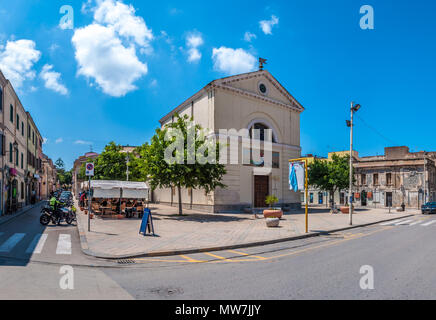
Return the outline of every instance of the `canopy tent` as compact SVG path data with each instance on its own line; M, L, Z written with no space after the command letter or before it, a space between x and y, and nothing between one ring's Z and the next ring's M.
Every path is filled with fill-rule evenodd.
M119 181L101 180L91 180L91 188L94 190L93 195L94 198L117 198L138 199L142 199L149 200L149 189L148 185L144 182ZM84 182L84 186L88 187L88 182Z

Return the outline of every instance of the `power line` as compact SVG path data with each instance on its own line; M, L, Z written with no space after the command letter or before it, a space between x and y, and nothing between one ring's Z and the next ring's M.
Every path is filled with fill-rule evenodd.
M369 124L361 117L356 114L355 114L358 119L361 120L364 125L375 132L375 133L388 142L393 144L393 146L397 146L400 144L398 144L394 141L388 138L381 133L375 128Z

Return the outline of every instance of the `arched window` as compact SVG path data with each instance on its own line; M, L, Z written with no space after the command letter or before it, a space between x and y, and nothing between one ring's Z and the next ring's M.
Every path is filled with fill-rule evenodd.
M259 122L255 123L250 127L249 132L250 138L252 138L253 130L260 130L260 140L263 141L265 140L265 130L270 129L267 125L266 125L262 123ZM273 132L272 137L272 141L273 143L277 143L276 137L275 136Z

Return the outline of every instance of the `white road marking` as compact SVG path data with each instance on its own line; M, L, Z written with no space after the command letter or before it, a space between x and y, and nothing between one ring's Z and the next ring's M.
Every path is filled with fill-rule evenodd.
M397 223L401 221L403 221L406 219L398 219L396 220L390 221L383 223L379 224L382 226L390 225L393 224Z
M408 225L411 226L412 226L420 223L424 221L422 220L418 220L410 224Z
M56 252L56 254L63 255L70 255L71 253L71 235L69 234L60 234L59 237Z
M17 244L20 241L25 237L25 234L23 233L16 233L8 239L1 247L0 245L0 252L3 253L9 253Z
M29 246L26 251L26 253L30 254L31 253L36 254L40 254L41 253L48 236L47 234L39 234L35 236L32 242Z
M402 225L407 224L415 220L405 220L407 221L403 221L395 224L396 225Z
M436 220L433 220L431 221L421 225L422 226L428 226L432 224L436 223Z

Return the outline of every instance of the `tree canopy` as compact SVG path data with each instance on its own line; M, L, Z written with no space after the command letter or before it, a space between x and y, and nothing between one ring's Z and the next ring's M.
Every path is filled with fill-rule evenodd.
M309 185L316 187L322 190L329 191L331 198L337 190L345 190L349 185L349 155L343 156L341 157L335 154L333 154L331 161L322 160L316 159L309 165L308 169L308 181Z
M226 172L224 165L216 163L219 158L219 144L213 139L205 139L205 132L201 126L193 124L191 119L187 116L182 116L176 115L173 123L166 125L163 129L158 128L151 140L150 144L147 143L138 149L140 157L139 168L143 176L147 177L147 180L152 188L164 188L177 187L179 200L179 214L182 215L181 188L204 189L207 194L218 187L226 187L221 182L223 176ZM173 144L177 142L177 139L183 140L179 147L171 151L172 160L168 161L168 152ZM188 142L188 132L195 137L194 148L190 147ZM175 136L171 136L171 132L177 132L181 133L179 137ZM215 158L215 163L212 161L204 161L204 158Z

